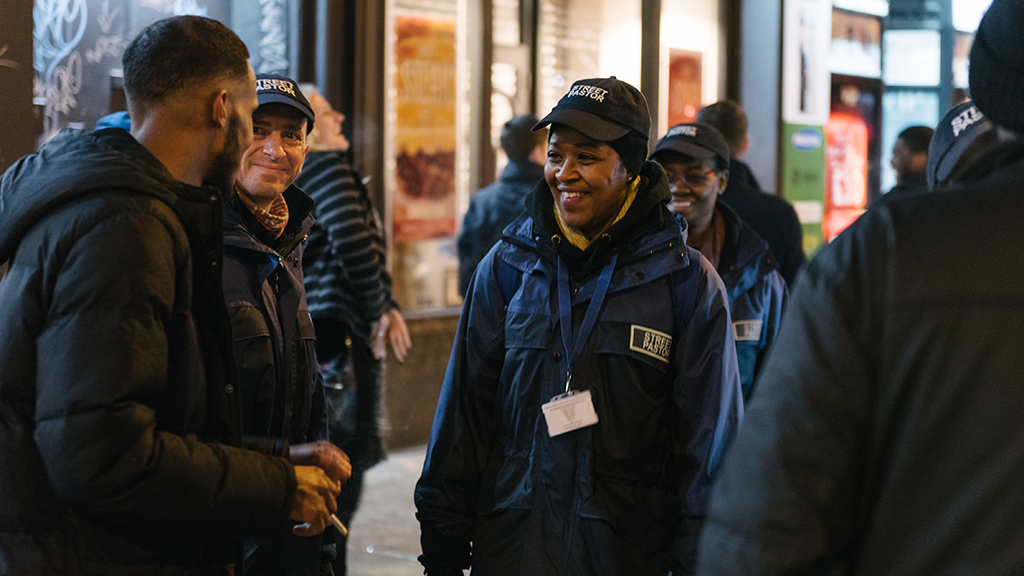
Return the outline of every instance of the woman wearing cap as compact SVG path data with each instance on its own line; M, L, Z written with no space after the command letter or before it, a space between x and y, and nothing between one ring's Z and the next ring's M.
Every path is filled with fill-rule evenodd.
M649 575L681 574L690 570L708 488L725 446L742 419L742 402L731 326L722 282L700 253L686 247L682 228L664 207L669 185L661 168L645 160L650 122L645 99L635 88L614 78L579 80L535 129L550 125L545 176L526 200L526 214L509 226L500 241L477 268L466 299L435 418L424 469L415 492L424 550L420 559L429 575L459 574L468 566L477 574L624 574Z

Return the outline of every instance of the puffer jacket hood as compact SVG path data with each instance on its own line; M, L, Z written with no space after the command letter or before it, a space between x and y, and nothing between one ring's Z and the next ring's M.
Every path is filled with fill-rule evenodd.
M160 162L152 162L152 155L123 129L113 128L91 133L70 130L62 131L36 153L23 157L4 173L0 187L0 262L8 260L25 232L56 208L72 200L98 190L121 187L135 190L156 197L174 209L177 198L167 191L181 186ZM147 157L149 161L138 161Z

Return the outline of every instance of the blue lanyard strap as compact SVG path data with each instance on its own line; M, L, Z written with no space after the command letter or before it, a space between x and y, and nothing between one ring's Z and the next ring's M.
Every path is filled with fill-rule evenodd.
M567 266L562 258L558 256L558 300L560 325L563 344L567 358L567 371L566 392L569 391L574 363L588 339L595 325L609 288L617 259L619 254L614 254L609 263L602 269L595 291L589 304L578 334L574 343L572 333L572 316L570 286Z

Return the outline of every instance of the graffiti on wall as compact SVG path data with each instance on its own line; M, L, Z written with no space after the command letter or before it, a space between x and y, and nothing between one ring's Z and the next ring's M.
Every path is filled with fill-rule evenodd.
M106 56L120 57L127 45L127 41L124 34L124 25L120 26L115 33L114 27L120 13L120 8L110 9L109 0L104 0L97 20L102 34L96 40L93 47L85 52L85 57L88 63L94 64L98 63Z
M35 97L45 99L43 119L43 141L49 139L58 132L59 115L68 113L77 105L76 94L81 90L82 76L82 56L76 49L85 32L88 14L86 0L36 0L33 9L33 52L33 66L36 71L35 86Z
M151 8L165 14L182 15L188 15L207 16L207 8L198 4L196 0L143 0L140 6Z
M258 51L261 59L256 72L262 73L277 72L286 73L289 66L287 48L287 20L286 5L284 0L259 0L261 18L259 26L260 32L259 47Z

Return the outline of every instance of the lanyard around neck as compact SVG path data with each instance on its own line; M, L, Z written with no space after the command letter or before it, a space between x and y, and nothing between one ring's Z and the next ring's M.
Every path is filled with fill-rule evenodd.
M611 257L610 262L603 268L593 295L589 304L575 342L572 335L572 316L570 286L567 266L561 256L558 257L558 301L560 326L563 345L566 354L567 368L566 392L569 391L574 363L588 339L595 325L609 288L618 256L617 253Z

